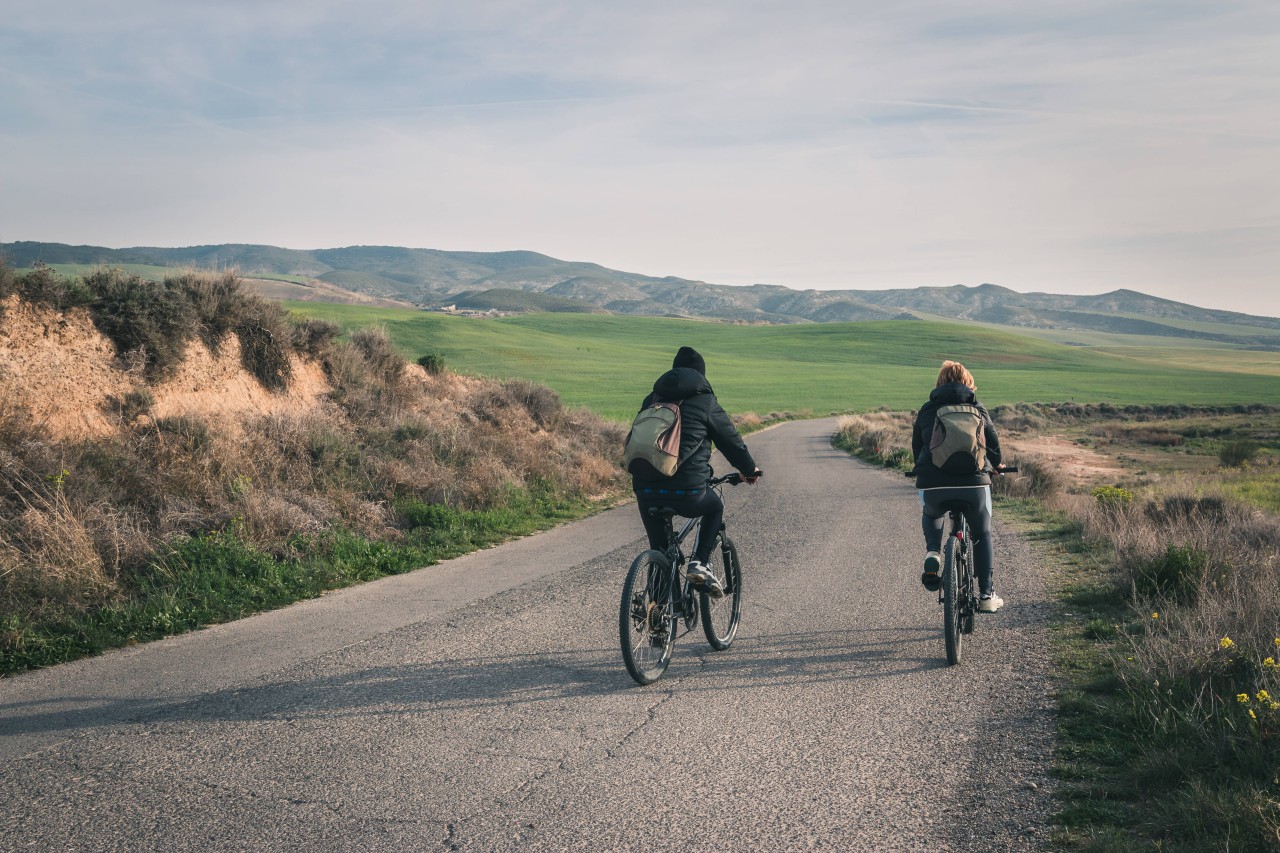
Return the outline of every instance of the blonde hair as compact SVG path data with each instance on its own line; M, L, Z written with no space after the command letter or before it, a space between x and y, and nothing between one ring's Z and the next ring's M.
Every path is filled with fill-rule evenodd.
M959 383L965 385L971 390L976 391L976 384L972 375L961 363L955 361L947 360L942 363L935 387L950 383Z

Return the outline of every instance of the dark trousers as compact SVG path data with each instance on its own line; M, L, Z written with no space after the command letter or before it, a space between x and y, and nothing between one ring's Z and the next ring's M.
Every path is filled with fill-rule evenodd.
M939 488L920 490L922 505L922 527L926 542L926 551L940 551L948 512L940 505L950 501L964 501L968 507L963 513L969 525L975 571L978 577L980 590L983 594L992 593L993 554L991 523L990 487L986 486Z
M667 546L666 531L663 520L648 513L650 507L671 507L681 518L702 518L700 534L694 546L693 559L707 564L718 533L722 526L724 507L722 500L714 490L706 489L694 495L661 494L655 489L647 493L639 487L636 491L640 514L648 537L650 548L664 552Z

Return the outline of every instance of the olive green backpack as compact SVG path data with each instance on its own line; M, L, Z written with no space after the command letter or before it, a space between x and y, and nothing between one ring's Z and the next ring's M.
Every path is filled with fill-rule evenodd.
M975 405L967 404L939 406L929 447L931 461L939 469L947 473L958 474L971 474L983 471L986 465L986 451L983 412Z

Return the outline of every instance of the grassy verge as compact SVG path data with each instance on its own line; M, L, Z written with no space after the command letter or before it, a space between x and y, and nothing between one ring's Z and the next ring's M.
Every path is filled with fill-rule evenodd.
M1274 655L1257 636L1238 643L1223 630L1205 637L1194 607L1136 590L1121 554L1089 535L1088 527L1066 512L1037 503L1002 506L1052 568L1049 583L1060 605L1052 630L1058 676L1058 737L1054 773L1060 781L1057 844L1069 850L1272 851L1280 848L1280 759L1276 741L1280 728L1274 701ZM1158 564L1186 568L1188 551L1174 546Z
M161 550L145 570L137 573L120 599L91 612L44 622L11 615L0 627L0 674L8 674L201 628L278 607L350 585L410 571L594 512L603 503L562 496L549 489L513 489L496 507L472 511L412 499L399 506L406 531L398 541L379 541L343 529L289 539L282 554L271 554L249 541L241 525L233 524L224 530L184 537Z

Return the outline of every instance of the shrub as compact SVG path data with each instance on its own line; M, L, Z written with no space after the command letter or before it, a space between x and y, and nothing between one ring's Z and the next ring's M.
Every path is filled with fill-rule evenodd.
M443 354L433 352L425 354L418 358L417 363L427 371L430 375L438 375L444 373L446 369L446 363Z
M332 322L315 318L293 319L294 327L293 339L295 346L302 352L314 359L318 359L327 353L332 343L341 333L341 327Z
M213 275L188 271L182 275L165 278L165 286L183 294L191 303L199 324L198 333L207 346L215 352L222 342L242 321L247 298L234 274Z
M1218 456L1222 467L1241 467L1253 461L1259 449L1257 443L1248 439L1234 439L1224 443L1219 450Z
M154 397L150 390L142 387L128 391L120 399L113 396L108 398L107 405L120 419L125 424L131 423L151 412L154 404Z
M1131 567L1131 576L1134 589L1138 594L1152 598L1163 598L1183 604L1194 603L1207 572L1209 562L1208 553L1190 546L1169 544L1164 553L1150 559L1141 561Z
M1121 487L1107 485L1095 488L1091 493L1097 505L1104 510L1119 510L1130 506L1133 502L1134 496L1132 492Z
M187 450L194 452L202 451L209 446L211 437L208 426L202 421L193 417L179 415L157 419L153 425L158 433L175 436Z
M1 256L0 259L0 301L5 299L18 291L18 282L17 277ZM1 313L4 308L0 308Z
M1155 446L1174 447L1183 445L1185 441L1184 436L1166 429L1139 429L1131 432L1131 437L1138 442Z
M870 415L847 416L840 419L833 444L866 460L892 467L910 467L911 457L909 449L911 438L909 416L901 413L874 413Z
M1063 491L1063 481L1057 469L1044 461L1034 457L1024 457L1014 461L1019 469L1018 473L992 477L992 490L994 495L1007 497L1045 499Z
M502 383L503 391L525 409L538 425L545 428L553 424L560 415L563 409L559 395L552 389L526 380L516 379Z
M259 299L242 305L244 316L236 325L235 332L240 342L242 365L265 387L271 390L281 390L287 387L292 375L292 364L288 355L293 347L293 328L284 309L277 305Z
M897 447L889 450L884 456L884 466L896 468L903 470L909 470L913 467L914 461L911 456L910 449L903 447Z
M151 379L164 379L173 374L184 355L187 343L197 327L198 319L191 303L181 292L166 286L146 281L135 275L127 275L117 269L96 271L84 280L95 297L90 308L96 327L114 343L120 356L135 349L145 354L145 374Z
M1196 495L1173 494L1160 497L1147 503L1144 508L1145 515L1154 522L1173 527L1187 528L1207 524L1211 526L1221 525L1227 522L1232 514L1232 506L1222 497L1215 495Z
M9 285L0 287L0 297L15 291L30 302L46 305L61 311L90 304L94 296L83 282L58 276L53 269L37 262L32 271L21 277L13 277Z
M360 353L373 376L382 384L391 385L399 383L403 375L405 363L403 356L397 351L384 330L377 328L367 328L353 333L350 338L352 346Z

